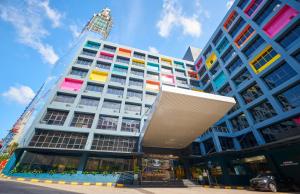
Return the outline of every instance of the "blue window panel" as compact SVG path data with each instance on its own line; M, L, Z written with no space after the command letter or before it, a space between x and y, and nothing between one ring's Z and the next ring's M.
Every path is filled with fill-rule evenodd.
M217 47L216 49L219 54L221 54L225 49L226 51L226 48L230 45L228 44L229 42L226 37L220 42L220 43Z
M297 85L283 92L277 96L278 101L280 102L282 106L284 111L287 111L295 108L300 107L300 84L297 84Z
M226 77L224 73L225 72L221 72L213 81L215 88L218 89L222 87L226 81Z
M269 0L266 4L255 17L254 20L258 25L262 24L264 21L271 13L276 11L276 9L278 9L281 4L282 3L278 0Z
M290 67L287 63L284 63L278 68L274 70L266 76L263 78L266 83L270 89L272 89L280 85L296 75L297 74L295 70Z
M263 45L265 41L264 41L259 35L255 37L255 39L250 42L246 48L242 51L248 59L261 45Z
M114 73L122 75L126 75L128 70L128 67L120 65L117 65L115 64L112 71Z
M148 62L147 64L147 68L148 70L159 71L159 65L154 63Z
M282 47L286 49L292 46L293 44L294 43L299 39L300 35L300 23L299 23L295 26L285 34L283 36L279 41L279 43Z
M99 48L101 44L96 42L91 41L87 41L85 45L87 47L94 48L95 49L99 49Z

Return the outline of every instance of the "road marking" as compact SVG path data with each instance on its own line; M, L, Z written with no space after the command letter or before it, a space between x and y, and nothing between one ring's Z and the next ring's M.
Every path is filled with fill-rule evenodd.
M37 179L31 179L30 182L39 182L39 180Z
M236 187L236 188L241 190L245 188L243 187L240 186Z
M58 181L58 184L65 184L67 182L63 181Z
M223 188L227 189L231 189L231 186L226 186Z
M18 178L15 180L20 181L25 181L25 178Z
M103 183L99 182L98 182L94 185L99 186L103 186Z
M82 184L87 186L91 184L92 183L86 182L85 182Z
M51 180L45 180L44 183L53 183L53 181Z
M116 184L117 187L124 187L124 184Z
M71 185L78 185L78 182L71 182Z
M110 182L106 184L108 185L106 186L111 187L112 185L112 183Z

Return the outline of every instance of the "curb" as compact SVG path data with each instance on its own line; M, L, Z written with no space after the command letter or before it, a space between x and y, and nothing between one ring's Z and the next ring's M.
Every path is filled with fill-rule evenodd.
M66 185L76 185L93 186L97 186L112 187L116 187L120 188L124 187L124 184L114 183L109 182L105 183L99 182L85 182L67 181L57 181L41 179L32 179L26 178L10 177L3 174L0 174L0 177L8 180L12 180L21 181L37 183L57 184Z
M201 187L208 188L223 189L233 189L242 190L249 189L249 187L239 186L228 186L220 185L216 186L208 185L200 185Z

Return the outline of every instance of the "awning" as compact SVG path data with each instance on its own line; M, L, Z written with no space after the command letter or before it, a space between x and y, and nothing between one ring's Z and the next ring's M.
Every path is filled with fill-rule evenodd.
M160 93L152 109L152 113L148 121L145 125L142 136L142 146L147 147L174 148L179 149L184 148L194 141L199 136L220 119L230 110L235 103L234 98L190 90L189 90L167 86L162 86Z

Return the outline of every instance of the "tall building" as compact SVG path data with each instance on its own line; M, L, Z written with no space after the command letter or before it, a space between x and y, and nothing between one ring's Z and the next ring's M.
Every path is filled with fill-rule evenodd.
M300 58L299 18L300 2L292 0L272 0L268 1L256 0L240 0L235 2L199 55L190 47L182 60L116 44L97 39L89 38L83 44L56 86L40 114L23 137L20 146L4 171L7 175L28 177L33 176L25 172L36 169L41 171L41 177L51 179L80 180L133 183L132 172L140 171L141 182L174 182L185 179L201 180L201 184L248 185L249 179L260 173L273 172L300 184L297 178L300 170L300 84ZM62 176L60 172L69 173L76 173L76 176ZM10 173L11 168L20 173Z

